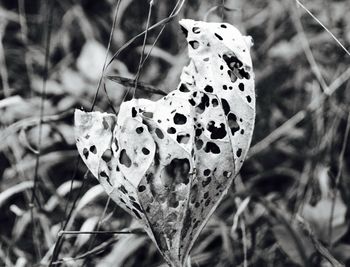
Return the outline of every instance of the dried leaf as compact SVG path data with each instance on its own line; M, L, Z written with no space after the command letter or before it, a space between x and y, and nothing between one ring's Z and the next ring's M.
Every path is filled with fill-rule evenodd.
M224 196L241 167L250 145L254 125L255 109L254 76L250 54L251 38L242 36L238 30L229 24L211 23L183 19L180 23L189 44L190 64L183 69L178 88L156 102L144 99L133 99L122 104L118 116L106 113L75 111L75 127L78 151L85 163L113 200L141 223L170 266L184 266L191 247L207 221Z
M77 67L80 72L88 79L92 81L98 80L101 74L105 59L106 55L106 48L101 44L95 40L88 40L83 47L82 51L77 60Z

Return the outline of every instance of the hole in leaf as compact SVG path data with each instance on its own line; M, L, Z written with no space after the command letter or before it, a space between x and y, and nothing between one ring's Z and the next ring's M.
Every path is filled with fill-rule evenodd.
M185 117L184 115L179 113L175 113L174 118L174 120L173 118L175 124L180 125L182 125L186 123L187 121L186 115Z
M109 162L112 158L112 153L111 149L106 149L102 156L102 158L105 162Z
M219 146L212 142L207 142L205 147L204 150L207 154L208 153L210 152L214 154L218 154L220 153L220 149Z
M83 149L83 154L86 159L88 159L89 153L88 149L86 148Z
M128 155L127 154L125 149L122 149L120 155L119 159L120 163L124 165L129 168L131 165L131 161Z
M143 131L144 130L143 127L137 127L136 129L136 133L139 134L141 134Z
M98 153L97 152L96 146L94 145L90 146L90 150L89 148L90 152L92 152L94 154Z
M142 150L143 154L148 155L150 152L147 148L143 147Z
M199 45L199 42L194 40L195 41L189 41L189 43L193 49L198 49Z

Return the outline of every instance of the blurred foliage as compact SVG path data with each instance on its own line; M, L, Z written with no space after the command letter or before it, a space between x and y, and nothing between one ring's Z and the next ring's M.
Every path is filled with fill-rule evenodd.
M339 262L350 265L349 209L350 205L350 151L347 143L346 129L349 123L349 57L316 21L293 1L262 0L212 1L189 0L185 3L177 18L202 19L213 6L223 3L235 11L224 11L219 8L208 16L209 21L224 21L234 24L243 32L252 36L255 44L252 51L256 74L257 118L251 153L235 183L203 231L191 253L193 266L338 266ZM95 179L86 173L86 167L78 163L72 124L74 107L90 109L101 74L116 4L114 0L50 1L0 0L0 139L0 266L48 266L61 228L70 217L66 230L87 231L97 230L114 231L137 227L128 215L112 203L105 207L107 198ZM163 261L152 242L144 235L97 235L64 235L57 261L64 266L159 266ZM151 55L142 69L140 80L168 92L176 87L181 70L188 60L185 40L175 19L168 24L155 45ZM339 40L345 47L350 47L350 1L309 0L303 3ZM121 3L110 48L110 56L127 41L146 28L148 1L125 0ZM133 79L138 67L143 38L138 38L121 53L108 68L106 74ZM154 1L150 24L166 18L174 7L175 0ZM117 110L127 89L122 85L105 80L106 88L113 105ZM42 90L45 71L45 32L48 27L51 34L48 75L45 98ZM106 94L100 89L96 109L112 112ZM30 205L36 166L38 175L37 196L34 207ZM156 40L160 28L148 33L146 53ZM40 108L42 98L44 106L43 125L39 132ZM48 4L52 5L52 25L47 22ZM160 97L138 90L138 97ZM330 96L324 95L330 88L335 92ZM39 149L38 138L41 131L42 140ZM38 151L41 156L36 164ZM283 131L278 130L284 122Z

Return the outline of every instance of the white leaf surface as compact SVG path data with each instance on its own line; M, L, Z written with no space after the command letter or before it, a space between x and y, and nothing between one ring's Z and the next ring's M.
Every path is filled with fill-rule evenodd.
M250 54L251 39L242 35L234 26L224 23L211 23L189 20L183 20L179 22L188 40L190 64L183 68L178 88L156 102L144 99L135 99L122 103L118 117L105 113L76 111L75 115L76 137L78 150L85 163L114 201L137 219L143 226L170 266L184 266L193 243L229 188L242 165L250 145L254 126L255 110L254 76Z

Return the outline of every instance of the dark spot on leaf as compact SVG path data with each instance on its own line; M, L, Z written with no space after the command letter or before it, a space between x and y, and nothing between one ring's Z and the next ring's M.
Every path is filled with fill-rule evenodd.
M209 60L209 58L207 57L203 59L203 61L208 62Z
M231 130L232 135L234 135L236 131L238 131L240 128L239 124L238 124L236 115L232 114L234 113L229 113L228 117L227 115L228 125Z
M202 181L202 186L205 187L211 182L211 177L210 176L206 178Z
M250 79L250 74L247 72L246 72L244 68L240 68L242 69L239 69L239 72L240 76L246 79Z
M139 219L141 220L142 218L138 212L134 209L132 209L133 212L138 218Z
M134 108L136 107L132 107L132 117L136 117L137 113L136 109Z
M237 157L240 157L242 153L242 149L240 148L239 148L236 153Z
M203 176L207 176L210 175L211 171L210 169L205 169L203 173L205 175Z
M114 140L115 148L116 153L117 152L119 148L118 143L118 141L116 137Z
M174 117L173 119L175 124L180 125L182 125L186 123L187 121L186 115L185 117L184 115L179 113L175 113Z
M215 33L215 35L221 42L223 39L219 34Z
M240 133L243 135L244 133L244 129L241 129Z
M105 118L103 118L103 121L102 121L104 129L107 130L109 127L109 125Z
M194 98L193 100L192 98L188 100L191 105L194 106L197 104L195 103Z
M190 139L190 135L188 134L178 134L177 137L177 142L180 143L186 144L188 143Z
M213 91L213 87L209 85L206 85L204 89L204 91L209 92L207 93L212 93Z
M148 155L150 152L147 148L143 147L142 150L143 154Z
M227 90L227 85L223 85L223 90Z
M146 188L144 185L140 185L138 188L139 193L140 192L143 192Z
M199 128L197 130L196 128L195 135L197 137L198 137L202 134L203 130Z
M143 115L148 118L153 118L153 112L144 112Z
M200 203L198 202L195 203L195 208L198 208L200 205Z
M184 92L190 92L190 91L185 84L182 83L179 88L179 91Z
M235 75L233 71L229 70L227 72L230 78L232 83L233 83L237 80L237 76Z
M219 106L218 105L218 101L215 97L214 99L213 97L212 102L213 107Z
M244 91L244 84L243 83L239 83L238 88L240 89L238 90Z
M207 199L209 196L209 192L205 192L204 195L204 199Z
M251 97L249 95L246 97L249 104L251 101Z
M89 148L90 152L92 152L94 154L98 153L97 152L96 146L94 145L90 146L90 150Z
M223 174L223 176L227 178L231 177L232 173L233 172L224 171Z
M142 209L138 203L136 202L132 202L132 204L139 212L143 213Z
M109 176L103 171L101 173L100 171L100 176L106 179L109 185L112 186L112 184L111 184Z
M222 28L226 28L228 27L224 24L221 24L220 27Z
M86 159L88 159L89 153L88 149L86 148L83 149L83 154Z
M182 26L180 26L180 27L182 31L186 38L188 35L188 30Z
M136 129L136 133L139 134L141 134L143 131L144 130L143 127L137 127Z
M215 154L219 154L220 152L220 148L215 143L211 142L207 142L205 147L204 150L207 153L211 152L211 153Z
M205 206L208 206L210 204L211 198L208 198L205 202Z
M128 194L128 192L124 186L122 184L119 188L120 191L125 194Z
M171 163L165 166L165 171L167 175L172 181L169 182L172 183L175 181L176 184L181 183L188 184L189 180L188 176L190 171L190 163L188 159L178 159L176 158L171 161ZM167 182L164 183L167 184Z
M176 129L174 127L170 127L167 129L167 133L171 134L175 134L176 133Z
M163 139L164 137L164 135L161 129L157 128L156 127L155 132L156 134L159 139Z
M228 103L225 99L222 98L221 100L224 112L225 116L226 115L230 112L230 107Z
M221 123L219 128L215 127L215 123L214 121L210 121L207 126L207 129L210 133L211 131L211 139L223 139L226 135L227 134L226 132L224 123Z
M131 165L131 161L128 155L127 154L125 149L122 149L120 155L119 159L120 163L124 165L129 168Z
M112 153L111 149L106 149L103 154L102 156L102 160L106 161L104 162L109 162L112 158Z
M192 204L196 201L198 193L198 188L197 184L194 184L191 189L190 191L191 197L191 202Z
M193 33L197 34L200 33L200 28L198 27L193 27L192 29Z
M201 97L201 102L197 105L196 110L199 114L202 114L207 106L208 108L209 106L209 98L207 94L203 94L202 99Z
M193 41L189 41L189 43L193 49L197 49L199 46L199 42L194 40Z
M203 147L203 141L201 139L197 139L195 143L196 143L196 149L199 150Z

